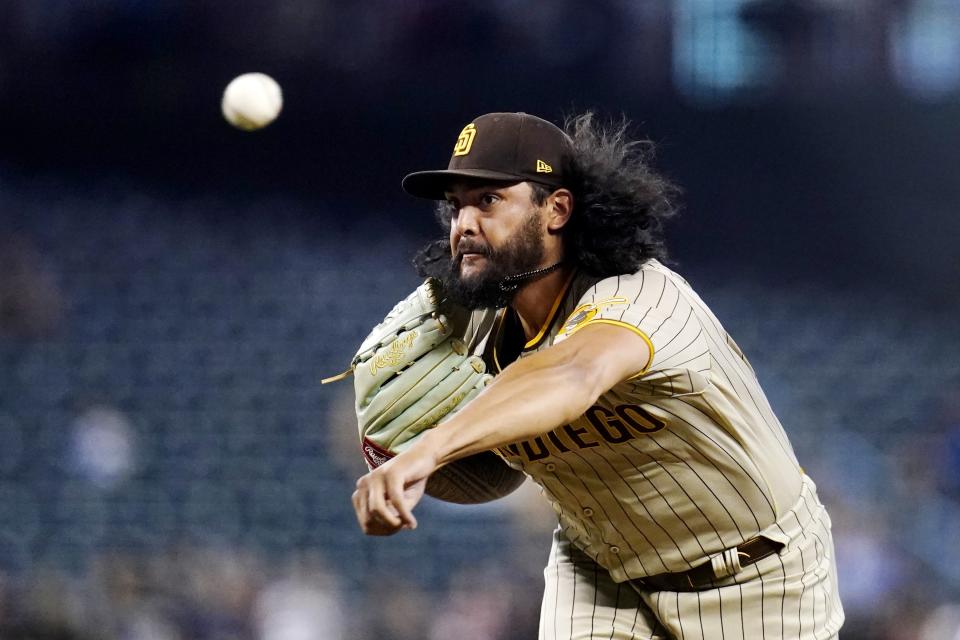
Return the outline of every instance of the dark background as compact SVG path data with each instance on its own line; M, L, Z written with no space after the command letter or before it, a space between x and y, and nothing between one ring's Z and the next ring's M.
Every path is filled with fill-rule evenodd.
M949 246L960 230L954 208L960 197L954 171L959 162L955 11L953 3L863 2L859 6L808 2L691 2L596 2L585 8L575 3L324 2L245 3L241 10L227 11L217 2L108 2L83 4L8 2L0 25L4 160L13 175L56 173L88 183L105 177L176 192L215 192L231 199L267 190L347 208L355 205L406 217L410 229L425 230L429 218L397 189L400 177L414 168L444 166L452 137L465 120L491 110L526 110L552 119L589 109L634 120L637 134L659 142L661 168L686 188L687 214L674 231L675 254L701 262L721 261L818 280L895 283L936 297L957 272ZM284 89L287 104L279 122L253 137L223 127L218 108L222 88L245 69L274 75ZM755 67L730 87L719 86L721 64ZM684 63L680 49L705 46L695 63Z
M351 520L348 493L363 467L354 449L348 386L320 388L317 379L342 370L368 329L418 281L407 263L413 249L436 233L429 206L403 195L399 182L408 171L445 166L458 131L475 116L490 111L527 111L556 121L585 110L632 121L635 135L657 143L656 165L683 188L683 213L668 229L671 257L745 349L835 520L847 638L942 638L960 627L960 572L950 542L960 528L960 351L955 320L960 290L960 4L944 0L777 1L773 0L398 2L246 2L4 0L0 16L0 405L0 628L64 628L96 637L270 637L286 624L328 637L441 637L454 624L462 637L532 637L551 522L533 495L467 511L427 502L420 532L387 541L364 540ZM222 91L231 78L248 70L268 73L282 85L285 103L278 121L253 134L232 129L219 114Z

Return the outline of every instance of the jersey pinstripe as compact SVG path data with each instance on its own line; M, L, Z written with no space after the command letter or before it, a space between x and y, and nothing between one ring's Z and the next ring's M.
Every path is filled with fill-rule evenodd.
M539 482L558 515L563 536L609 572L616 582L667 572L683 571L770 528L799 497L803 475L785 433L767 401L750 364L710 310L682 277L652 260L635 273L602 280L578 273L569 280L540 336L524 346L520 358L560 342L591 323L616 323L645 337L653 354L645 370L605 392L583 416L546 434L499 448L504 459ZM485 355L495 370L504 363L510 335L510 311L501 310L485 345ZM477 314L478 326L490 326L490 315Z

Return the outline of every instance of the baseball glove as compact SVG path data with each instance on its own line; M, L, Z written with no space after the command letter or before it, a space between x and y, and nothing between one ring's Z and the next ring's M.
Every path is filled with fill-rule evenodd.
M363 453L369 468L374 468L412 445L422 433L453 413L477 394L492 379L480 357L470 354L466 345L459 337L465 329L470 312L446 302L437 280L427 279L424 283L394 307L383 321L375 327L363 342L352 361L356 399L356 412Z

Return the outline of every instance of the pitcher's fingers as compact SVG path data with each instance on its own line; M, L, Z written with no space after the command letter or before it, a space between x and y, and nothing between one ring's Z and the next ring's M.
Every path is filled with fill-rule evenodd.
M394 477L389 480L387 487L388 497L392 506L395 508L404 527L411 529L415 529L417 525L417 521L412 512L405 499L403 483L399 478Z
M377 517L383 522L393 527L399 527L403 522L397 514L397 511L387 504L386 499L386 489L382 478L377 478L377 480L369 483L367 494L367 502L368 518L373 517Z

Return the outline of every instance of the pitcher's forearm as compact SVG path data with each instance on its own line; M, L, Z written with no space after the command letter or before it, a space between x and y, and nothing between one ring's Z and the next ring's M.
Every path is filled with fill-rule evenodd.
M457 459L545 433L584 414L602 393L645 368L650 354L646 342L633 333L621 328L605 325L586 328L563 343L521 359L510 365L481 393L451 418L425 434L419 445L427 446L441 465Z
M538 362L532 356L529 362L521 361L510 367L479 395L454 416L425 435L441 464L547 432L583 414L602 392L589 378L596 376L591 367L579 366L568 361Z

